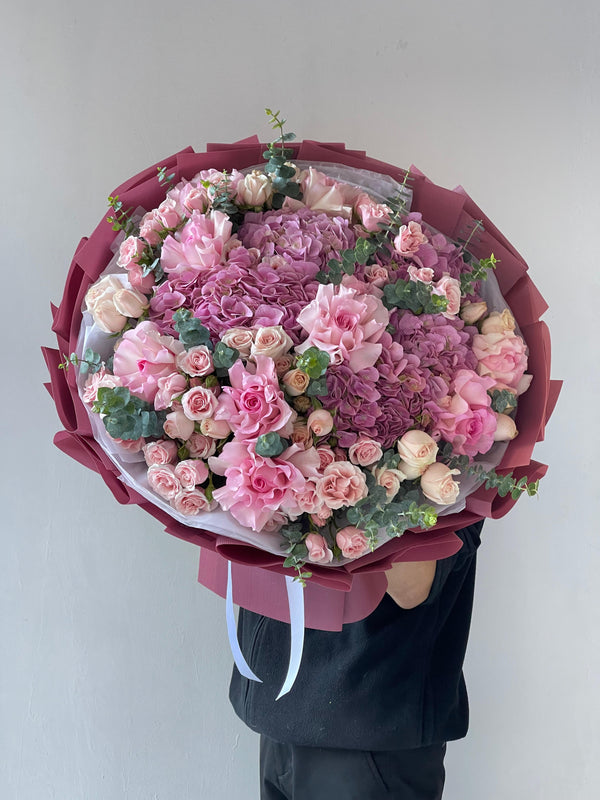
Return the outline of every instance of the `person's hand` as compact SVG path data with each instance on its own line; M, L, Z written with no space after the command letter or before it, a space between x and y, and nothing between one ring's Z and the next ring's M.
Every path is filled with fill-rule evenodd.
M386 573L388 584L387 592L402 609L412 609L424 602L429 595L436 571L436 560L432 561L408 562L397 562Z

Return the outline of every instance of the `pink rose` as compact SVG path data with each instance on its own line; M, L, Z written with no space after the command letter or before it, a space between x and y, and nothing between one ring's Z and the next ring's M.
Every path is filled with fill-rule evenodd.
M210 202L206 188L200 184L196 184L191 182L185 182L180 191L179 198L179 202L187 215L191 216L194 211L205 213L210 206Z
M382 347L379 341L389 323L389 313L379 298L366 294L361 294L355 289L342 285L320 284L318 288L316 298L303 309L298 316L298 321L308 335L307 339L296 347L296 352L302 353L310 347L315 346L329 353L332 365L347 362L351 370L357 372L373 366L381 353Z
M382 447L379 443L363 434L361 434L355 443L350 446L348 452L351 463L365 467L369 466L379 461L383 455Z
M130 236L121 243L119 250L119 255L117 261L118 266L125 269L129 269L132 264L138 263L139 259L144 253L146 246L146 242L141 239L134 236Z
M232 224L227 215L219 211L211 211L208 216L194 211L189 220L178 233L173 236L167 236L163 244L161 255L161 265L166 273L180 275L185 278L193 279L201 272L219 265L223 256L224 246L231 236Z
M214 454L216 450L216 444L215 440L200 433L194 432L185 443L190 456L191 457L205 459Z
M330 446L322 444L316 447L316 451L319 456L320 462L319 471L322 472L328 465L332 463L336 460L334 452Z
M330 550L324 537L319 534L310 533L306 538L304 542L308 550L308 560L313 563L331 563L333 556L332 550Z
M133 265L128 272L128 279L131 287L143 294L149 294L152 290L155 284L155 276L153 272L144 275L141 267L137 265Z
M209 502L204 492L200 489L193 488L180 491L170 501L171 506L178 512L188 516L195 515L201 512L214 510L217 504L213 501Z
M121 448L126 451L132 453L136 453L142 450L147 441L142 437L136 440L122 440L124 439L110 437L113 442L117 444Z
M312 435L307 426L301 422L295 422L293 425L293 429L290 437L292 442L304 449L305 449L312 445Z
M433 286L432 293L446 298L447 302L447 306L446 310L442 312L443 316L449 319L453 318L460 312L461 293L460 282L456 279L445 273L441 279L436 282Z
M160 232L164 229L154 210L145 214L141 221L139 234L140 238L144 239L149 245L154 246L161 242Z
M175 473L179 479L184 490L192 489L198 484L203 483L208 477L208 467L204 461L197 459L187 459L178 462L175 468Z
M307 427L315 436L320 437L326 436L333 430L333 418L330 412L325 409L317 409L308 416L307 423Z
M163 429L166 435L173 439L188 440L194 430L194 422L187 417L182 410L177 410L168 414L163 425Z
M386 489L386 501L391 502L398 492L400 488L400 484L406 479L406 475L399 469L387 468L384 467L374 470L373 474L378 484Z
M212 373L214 369L212 354L206 345L197 345L183 351L177 358L177 365L180 370L191 376L202 377Z
M196 386L189 389L181 398L182 406L185 415L191 420L200 420L210 418L214 416L218 406L218 401L213 392L202 386Z
M499 333L477 334L473 337L473 351L478 360L477 372L483 376L490 376L496 382L501 382L516 389L527 368L527 359L526 346L522 338L509 331Z
M336 542L342 553L343 557L353 559L360 557L369 550L369 543L363 531L353 526L347 526L336 533Z
M231 433L231 429L228 423L225 419L221 420L215 420L214 417L200 420L200 431L204 436L216 439L222 439L227 437Z
M275 366L275 370L279 378L283 378L286 373L291 370L292 365L294 362L294 357L290 354L285 354L275 359L274 358Z
M99 371L93 374L89 375L86 381L82 397L84 402L90 405L96 401L98 389L103 387L114 388L121 385L120 379L113 375L107 373L104 365Z
M296 493L295 498L295 502L298 508L301 513L319 513L323 506L316 492L316 484L315 480L311 479L306 481L304 489L300 492Z
M165 499L170 500L182 489L181 485L172 465L153 465L148 468L147 475L148 482L152 490Z
M355 211L365 229L370 232L378 231L382 224L387 225L390 220L390 209L386 205L377 203L366 193L361 193L357 198L354 205Z
M324 468L322 477L317 481L317 493L322 502L329 508L336 509L346 506L353 506L360 500L367 496L368 491L364 473L356 466L347 461L337 461Z
M175 370L177 356L183 349L181 343L172 337L162 335L156 325L149 321L139 323L134 329L126 331L116 347L114 355L113 372L120 378L123 385L128 387L132 393L148 402L152 403L158 390L158 378L170 376Z
M184 215L182 208L173 198L167 198L160 204L156 210L156 216L165 229L175 229L180 223Z
M254 357L255 363L246 369L240 359L229 369L230 386L223 387L223 393L219 399L219 407L214 415L215 420L226 420L240 441L248 441L270 432L276 432L285 437L291 434L296 413L287 403L279 386L273 360L265 356L259 355ZM249 371L254 368L254 372Z
M380 288L386 285L390 280L389 272L386 266L374 264L375 265L369 265L365 267L364 278L365 282L373 286Z
M427 237L423 232L420 224L415 221L411 221L407 224L400 227L398 235L394 238L394 246L397 252L401 255L409 257L416 253L420 246L427 242Z
M163 410L171 406L175 398L183 394L187 388L187 381L185 377L178 372L174 372L169 375L158 379L158 390L155 396L154 405L156 410Z
M175 462L177 458L177 454L178 448L176 443L172 440L157 440L159 441L150 442L143 447L144 458L148 466L157 465L163 465Z
M408 270L409 280L416 282L418 281L423 283L430 284L432 283L434 275L434 270L430 268L426 267L417 268L415 265L409 265Z
M350 220L352 214L352 200L348 202L350 195L354 192L347 192L352 188L340 183L312 167L310 167L301 173L300 178L302 193L302 203L310 209L323 212L330 215L340 216Z
M405 433L398 442L397 446L398 452L404 462L410 466L418 469L422 472L426 467L436 461L438 446L431 436L425 432L420 430L412 430Z
M420 486L422 492L426 498L439 505L450 505L455 502L459 492L459 485L453 480L452 476L460 474L458 469L450 469L444 464L440 462L436 462L428 467L421 477Z
M251 356L262 355L267 356L275 360L287 353L293 345L293 341L283 328L283 326L277 326L261 327L257 329L251 349Z
M280 458L266 458L258 455L243 442L234 441L226 443L220 455L209 459L209 466L215 474L225 476L226 480L225 486L214 491L214 497L223 509L229 511L238 522L257 531L261 531L276 512L288 506L295 507L294 496L305 488L305 479L299 470L291 463Z

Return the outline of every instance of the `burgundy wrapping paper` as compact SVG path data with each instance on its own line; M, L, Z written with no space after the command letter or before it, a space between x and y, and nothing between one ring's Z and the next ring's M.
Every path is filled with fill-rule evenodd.
M198 580L219 595L225 596L227 559L233 564L234 600L247 608L284 620L288 620L284 575L294 575L293 570L283 569L282 558L216 534L182 525L122 482L119 472L92 437L88 415L78 396L74 372L57 369L63 353L75 351L82 316L81 311L85 294L111 260L114 233L104 217L89 237L81 238L72 259L60 305L51 308L58 349L42 348L51 381L45 385L53 398L63 430L55 436L55 444L68 455L99 474L119 503L135 503L160 522L168 533L203 548ZM547 328L540 318L548 306L528 276L528 267L518 252L460 186L452 191L436 185L415 167L410 167L408 181L413 191L413 210L422 212L424 219L450 238L467 238L480 219L485 229L475 231L470 248L477 258L493 253L501 260L496 272L501 290L512 309L529 348L530 369L535 376L529 391L520 398L516 420L520 435L510 443L497 472L536 479L546 473L546 466L530 459L536 442L543 439L545 427L556 403L562 382L550 380L550 342ZM440 518L436 526L426 532L409 532L348 565L333 568L311 565L313 575L305 590L307 626L339 631L342 624L363 618L376 607L387 587L383 571L399 560L431 560L449 557L459 549L460 541L453 531L484 517L498 518L507 513L516 501L481 487L467 499L465 511ZM157 167L165 166L177 179L190 178L202 169L239 169L261 163L265 145L253 136L235 143L209 143L204 153L195 153L190 146L133 176L110 193L119 196L125 207L152 209L165 197L157 179ZM387 174L403 182L406 170L366 156L364 151L347 149L343 143L307 141L290 144L296 160L331 162Z

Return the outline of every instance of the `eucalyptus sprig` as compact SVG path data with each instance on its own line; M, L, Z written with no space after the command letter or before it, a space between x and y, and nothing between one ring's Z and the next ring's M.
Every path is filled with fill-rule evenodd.
M327 271L323 270L319 270L316 275L316 279L321 283L331 283L338 286L342 281L343 274L352 275L355 271L356 264L366 264L377 249L377 244L369 238L359 238L354 248L347 249L340 251L338 259L330 259L327 264Z
M207 189L207 193L211 199L211 209L220 211L226 214L230 217L235 217L240 214L240 209L232 201L230 195L230 177L226 170L222 171L222 179L215 183L208 180L202 181L202 185Z
M130 236L134 231L136 226L131 217L133 213L133 209L131 208L124 210L122 200L120 200L118 195L112 196L111 194L108 198L109 207L113 209L114 214L107 216L106 221L112 226L112 230L116 232L123 231L126 237Z
M280 135L267 146L267 150L263 151L263 156L267 161L264 172L270 176L274 192L272 199L272 206L276 209L281 208L286 196L300 201L302 194L299 184L292 180L296 174L296 168L288 163L293 154L293 150L285 147L285 143L296 138L293 132L284 133L285 119L280 118L280 111L274 112L267 107L265 111L270 120L272 128L278 130Z
M420 281L399 279L394 283L383 286L384 296L381 300L388 309L396 308L403 309L408 309L416 315L425 314L437 314L442 313L447 309L448 301L446 297L434 293L431 285Z
M451 443L445 443L439 452L440 460L452 469L457 468L461 473L476 476L484 485L486 490L496 488L500 497L506 497L509 493L514 501L526 492L530 497L539 493L539 479L533 482L529 481L528 477L524 476L517 480L513 476L513 471L505 475L498 474L494 468L486 469L480 464L472 463L469 457L465 455L453 455Z
M116 387L102 387L98 389L97 398L93 405L92 410L101 415L108 434L113 438L125 440L136 440L142 437L160 437L163 432L163 424L166 418L166 412L162 411L156 412L151 404L130 393L129 389L123 386Z
M78 366L81 374L94 373L98 372L102 366L102 358L99 353L95 352L92 348L87 348L83 354L83 358L79 358L75 352L71 353L69 357L63 353L63 357L64 361L59 364L59 369L63 369L68 370L71 365Z
M172 183L174 182L175 174L174 172L168 175L166 174L167 170L166 165L161 167L157 167L158 175L158 181L160 185L168 190L170 189Z
M306 586L306 580L312 577L312 573L306 570L306 559L308 555L308 550L304 542L306 534L299 523L291 523L280 528L280 533L283 537L284 541L281 545L282 550L288 554L283 563L284 568L291 568L295 569L297 574L294 579L300 582L302 586Z
M492 252L489 257L483 259L466 261L472 266L471 271L461 273L460 279L461 291L461 296L466 296L470 294L474 291L474 284L478 281L483 280L487 280L489 269L495 269L499 261ZM465 250L462 256L468 255Z

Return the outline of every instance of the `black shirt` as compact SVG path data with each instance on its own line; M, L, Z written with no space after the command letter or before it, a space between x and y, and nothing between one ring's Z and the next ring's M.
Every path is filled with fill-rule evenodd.
M229 696L236 713L250 728L273 739L299 745L350 749L379 750L414 748L465 737L468 726L468 701L462 669L467 643L473 603L476 554L483 520L456 532L464 544L455 556L438 561L428 600L411 610L403 610L386 594L375 611L362 621L347 624L338 632L306 629L302 663L292 690L279 700L275 700L284 680L289 657L289 625L240 608L238 634L242 650L250 666L264 683L245 680L234 667Z

